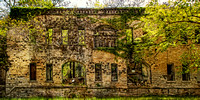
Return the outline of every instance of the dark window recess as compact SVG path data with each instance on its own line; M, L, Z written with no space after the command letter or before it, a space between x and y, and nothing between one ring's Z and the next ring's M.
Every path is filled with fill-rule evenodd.
M53 80L53 69L52 64L47 64L46 67L46 80L49 81Z
M97 47L115 47L116 45L116 36L112 35L108 36L99 35L95 35L94 38L94 45L95 49Z
M182 80L185 81L189 81L190 79L190 73L186 70L188 70L188 65L182 65Z
M69 63L65 63L62 68L63 83L70 84L75 83L73 84L81 85L79 84L84 84L85 76L85 70L84 65L81 64L77 62L67 62Z
M101 64L95 64L95 81L102 81L102 71Z
M195 29L195 33L196 41L197 44L200 44L200 29Z
M94 48L101 47L113 47L117 46L117 38L116 31L112 28L109 26L100 26L95 30L94 37Z
M48 44L52 44L53 42L53 29L48 29L46 35L46 43Z
M30 66L30 80L36 80L36 63L31 63Z
M167 64L167 81L174 81L175 79L175 73L174 68L174 64Z
M6 82L6 71L5 70L1 68L0 71L0 85L5 85L6 84L5 80Z
M182 40L182 44L187 44L188 42L188 37L186 33L182 35L181 36Z
M200 69L198 69L197 72L197 82L200 83Z
M117 64L113 63L112 65L111 63L111 81L118 81L118 76L117 72L118 72Z

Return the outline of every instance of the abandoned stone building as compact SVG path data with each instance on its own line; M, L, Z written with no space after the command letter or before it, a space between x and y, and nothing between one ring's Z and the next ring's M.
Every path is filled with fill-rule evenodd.
M200 95L199 80L200 82L200 73L196 71L183 74L176 67L181 65L178 57L184 52L185 46L170 48L163 53L159 53L154 59L149 58L141 65L140 70L134 69L128 69L127 66L126 60L111 53L97 49L98 47L111 48L117 46L118 30L107 24L93 21L93 20L101 18L102 19L113 18L129 11L129 9L99 9L84 9L52 9L35 17L36 21L27 29L23 25L20 27L13 26L8 32L7 41L8 46L7 49L8 59L10 63L9 69L6 73L5 91L3 92L4 96L13 97L55 96L67 97L80 96L78 97L91 96L95 96L99 97L106 96L124 96L159 95ZM35 37L32 39L29 35L30 31L36 34L41 31L40 36ZM132 30L135 36L142 34L142 32L139 28L138 30ZM69 11L80 15L82 16L72 16ZM136 9L134 13L140 13ZM33 42L27 42L29 38ZM21 12L12 12L16 14ZM131 80L131 75L134 80ZM88 17L81 17L85 15Z

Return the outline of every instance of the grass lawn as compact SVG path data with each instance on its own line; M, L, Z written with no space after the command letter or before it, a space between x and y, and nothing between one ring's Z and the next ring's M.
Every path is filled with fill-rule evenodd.
M152 96L148 97L124 97L108 98L93 98L95 97L91 98L60 98L62 97L54 98L44 98L40 97L36 98L0 98L0 100L200 100L200 97L161 97L155 96Z

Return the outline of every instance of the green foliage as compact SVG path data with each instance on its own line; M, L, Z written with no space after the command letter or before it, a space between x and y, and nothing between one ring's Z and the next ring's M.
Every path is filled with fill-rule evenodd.
M144 53L146 49L149 49L146 47L149 47L151 41L148 41L148 38L144 37L139 37L141 38L134 37L134 35L133 31L142 27L144 25L139 20L143 15L144 17L144 8L135 8L131 7L133 8L126 8L130 10L129 11L121 14L120 17L116 17L109 19L111 18L100 19L96 20L100 23L103 23L110 26L116 30L117 30L117 37L118 35L117 46L115 47L98 47L97 49L111 53L119 57L126 59L128 67L132 67L133 63L137 64L135 65L139 65L143 62L145 54ZM137 23L133 22L135 21L139 21ZM135 23L133 26L132 23ZM119 10L122 8L118 8Z
M53 7L53 4L51 0L20 0L18 1L19 5L19 6L26 7Z
M198 48L193 45L192 45L187 48L188 50L184 52L181 56L181 59L180 60L182 64L182 66L178 66L182 68L183 66L183 70L182 73L189 73L191 69L192 71L197 70L197 68L200 68L200 52Z
M26 20L27 21L31 18L36 17L34 16L40 15L45 13L52 8L42 8L38 7L40 8L36 7L13 7L11 8L10 17L11 19L22 20Z
M200 14L199 16L200 10L200 6L199 8L200 3L196 3L192 5L187 3L183 1L182 2L178 1L174 2L170 2L169 1L170 5L163 5L153 4L148 6L145 11L148 15L142 18L142 22L143 20L145 22L144 29L145 30L147 31L149 36L151 37L154 42L155 40L156 42L158 39L161 46L159 46L165 48L165 46L170 46L178 44L187 44L189 39L190 40L197 39L195 35L195 30L199 29L200 23ZM195 43L195 41L192 41L192 43Z
M147 36L153 43L159 51L164 51L168 49L166 48L182 45L188 48L185 52L181 57L182 59L180 60L184 66L185 65L192 67L199 67L199 52L196 52L195 47L197 50L198 46L199 45L195 45L199 42L200 16L200 3L198 2L193 3L189 3L185 0L176 0L175 2L169 1L169 5L160 5L156 3L150 3L146 9L145 12L147 15L142 18L142 20L145 24L144 26L144 30L147 31Z
M8 27L7 20L5 19L1 20L0 21L0 69L8 70L9 63L8 60L8 56L6 52L7 47L6 40L7 42L6 35L7 37L7 32L8 28L6 27Z
M127 60L128 65L132 63L136 63L138 64L142 62L144 56L143 52L144 52L146 46L147 46L143 40L145 40L140 38L135 38L133 33L132 33L133 31L142 27L142 23L140 22L139 22L131 27L129 27L132 22L136 20L138 21L142 15L143 17L145 8L138 8L130 7L125 9L129 9L128 12L127 12L120 14L120 17L108 18L95 20L95 22L103 23L112 27L116 30L117 30L117 37L118 35L117 46L115 47L99 47L96 49L108 52L120 57L121 57ZM125 8L116 8L119 10Z

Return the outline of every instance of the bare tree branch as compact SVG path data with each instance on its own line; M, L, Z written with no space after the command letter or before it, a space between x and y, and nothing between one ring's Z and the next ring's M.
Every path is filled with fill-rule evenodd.
M15 6L16 0L13 1L13 6Z
M10 3L9 3L5 0L4 1L5 3L10 6Z
M200 24L200 22L198 22L189 20L187 21L181 21L169 22L169 24L177 23L184 22L192 23L196 24Z

